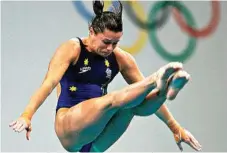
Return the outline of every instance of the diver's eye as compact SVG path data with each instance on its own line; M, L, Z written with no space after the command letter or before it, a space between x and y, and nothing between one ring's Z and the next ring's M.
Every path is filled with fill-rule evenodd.
M109 41L103 40L103 43L107 45L111 44L111 41Z
M110 44L114 45L114 46L118 44L118 40L111 40L113 41L109 40L103 40L103 42L105 45L109 45Z
M118 42L114 42L113 45L114 46L118 44Z

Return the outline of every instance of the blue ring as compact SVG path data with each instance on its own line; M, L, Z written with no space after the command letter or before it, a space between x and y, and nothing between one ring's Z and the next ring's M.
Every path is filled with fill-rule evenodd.
M79 14L88 21L92 20L92 18L96 15L94 14L93 14L87 9L82 1L72 1L73 4ZM117 1L112 1L112 4L115 8L117 4ZM113 11L111 6L110 8L109 6L108 11Z
M89 21L95 16L93 15L92 14L89 10L87 10L83 2L81 1L72 1L74 6L79 14L83 16L82 17L86 19L88 21Z

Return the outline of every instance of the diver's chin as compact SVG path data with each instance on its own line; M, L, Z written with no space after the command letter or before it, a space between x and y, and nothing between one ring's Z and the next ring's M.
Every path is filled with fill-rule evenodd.
M103 57L107 57L111 54L104 54Z
M101 56L104 57L108 57L111 53L102 52L98 54Z

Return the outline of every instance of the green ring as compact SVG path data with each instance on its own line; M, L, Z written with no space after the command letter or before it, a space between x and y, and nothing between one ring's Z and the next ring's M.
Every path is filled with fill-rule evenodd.
M150 41L154 48L156 52L168 61L177 61L184 62L191 57L191 56L194 52L196 47L196 38L192 37L189 38L189 40L187 48L183 50L180 54L172 54L167 51L161 44L157 36L156 30L149 30L149 35ZM175 1L171 1L166 5L169 5L176 8L181 12L182 12L186 20L187 24L191 26L191 27L195 27L196 26L195 21L191 13L181 2ZM161 1L152 7L152 9L149 14L149 20L153 21L158 13L162 8L163 7L162 3L165 3L165 1Z

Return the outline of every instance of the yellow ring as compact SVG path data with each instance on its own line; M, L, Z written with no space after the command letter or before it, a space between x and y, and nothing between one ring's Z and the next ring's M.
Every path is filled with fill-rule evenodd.
M148 34L147 34L146 30L141 29L141 30L138 35L137 39L132 45L127 47L122 45L120 45L120 49L121 48L126 51L130 53L131 54L136 54L144 47L147 42L148 38ZM140 18L145 21L146 19L146 15L143 8L141 4L138 3L140 2L133 1L131 4L133 8ZM107 9L111 4L113 2L109 1L104 1L104 10L108 10Z
M148 38L148 35L146 31L141 29L141 31L140 31L136 41L132 45L128 47L124 46L121 46L119 47L126 51L132 54L136 54L144 47L147 42ZM145 21L146 19L146 15L143 8L141 4L138 3L140 2L133 1L133 3L131 3L132 6L135 11L141 19Z
M104 1L104 10L107 11L109 7L110 5L111 7L112 2L110 0L108 1Z

